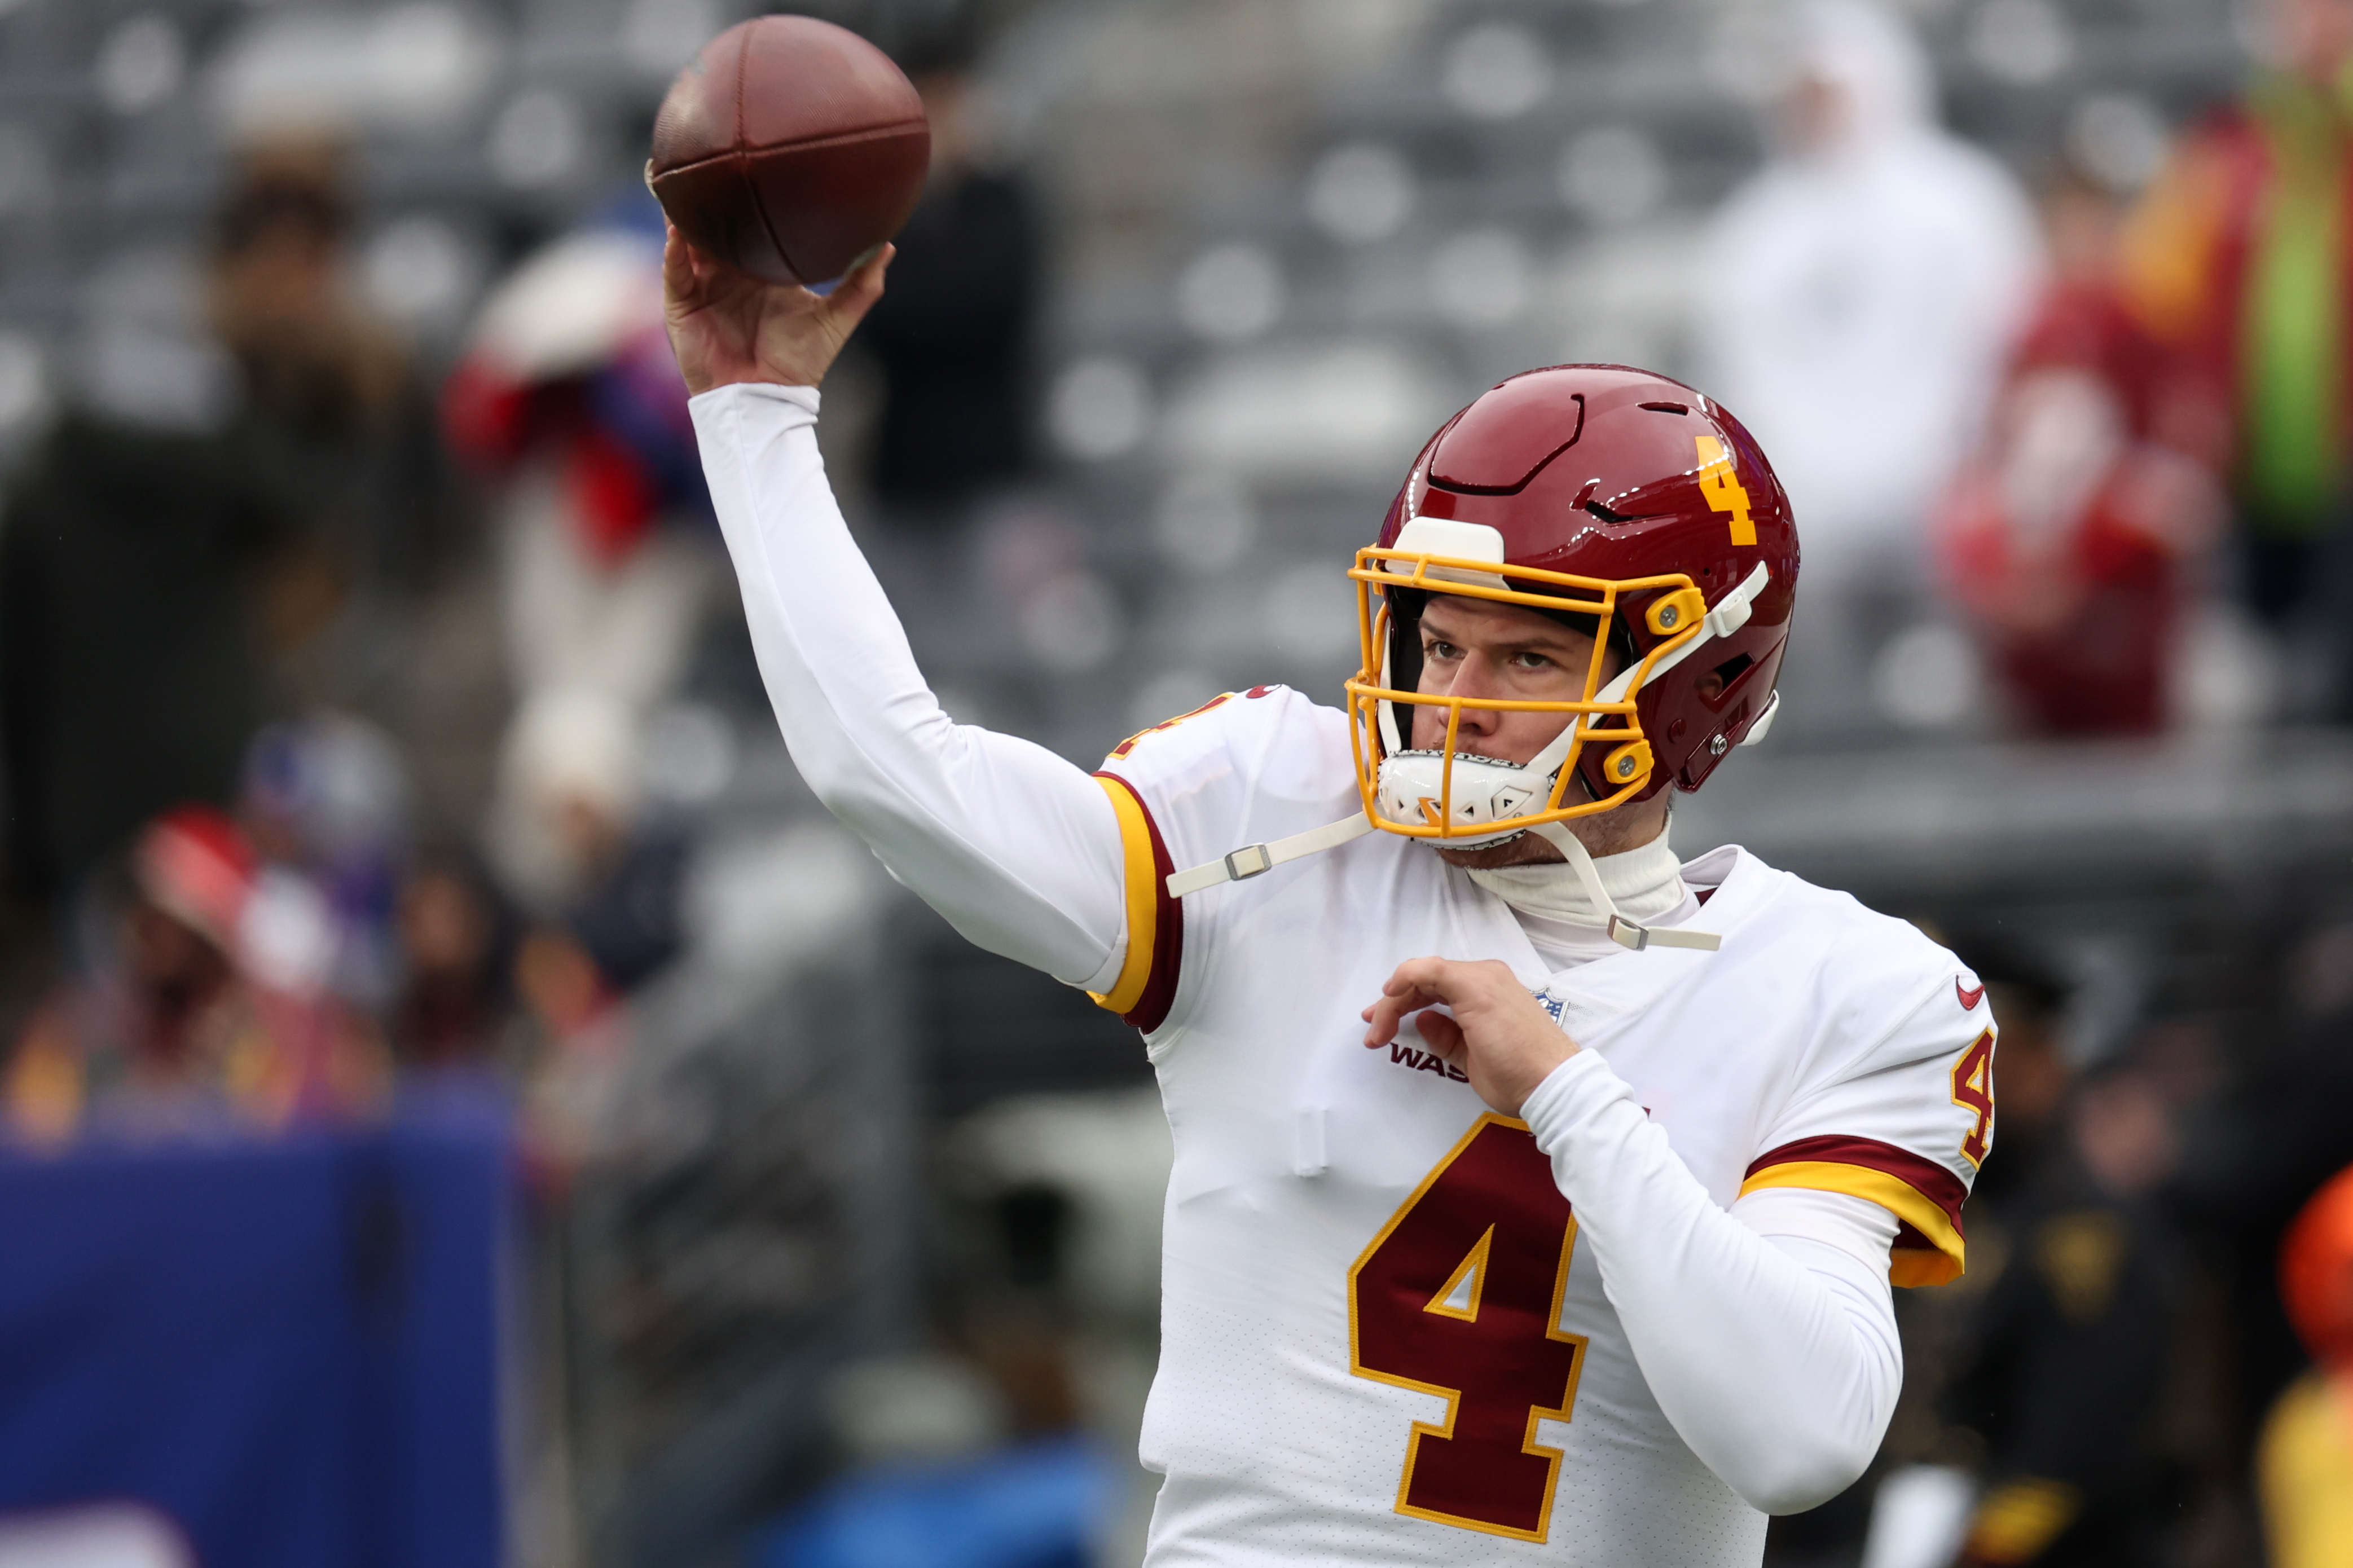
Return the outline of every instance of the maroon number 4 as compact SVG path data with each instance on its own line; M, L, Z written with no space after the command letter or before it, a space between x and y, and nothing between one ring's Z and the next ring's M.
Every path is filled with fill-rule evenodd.
M1448 1401L1443 1424L1413 1423L1395 1510L1418 1519L1539 1542L1546 1540L1563 1453L1537 1442L1538 1421L1569 1419L1587 1341L1558 1327L1577 1227L1525 1123L1489 1112L1480 1119L1397 1211L1353 1266L1350 1276L1351 1371L1357 1375L1440 1396Z

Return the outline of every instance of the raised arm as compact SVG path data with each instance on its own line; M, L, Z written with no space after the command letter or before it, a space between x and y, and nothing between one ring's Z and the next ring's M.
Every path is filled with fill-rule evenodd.
M736 572L760 668L795 762L821 801L874 849L890 871L977 944L1093 991L1109 991L1124 957L1124 859L1119 822L1109 798L1089 774L1037 745L950 721L930 691L884 594L851 539L827 480L815 442L818 382L858 321L881 295L889 247L857 268L829 297L759 282L698 254L672 231L664 260L670 336L693 397L691 405L712 500Z

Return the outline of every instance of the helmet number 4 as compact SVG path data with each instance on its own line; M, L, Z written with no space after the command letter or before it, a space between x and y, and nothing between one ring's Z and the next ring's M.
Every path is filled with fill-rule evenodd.
M1710 510L1729 514L1731 543L1737 546L1754 546L1757 542L1748 493L1739 482L1731 455L1716 437L1702 435L1695 438L1700 466L1698 480Z
M1545 1542L1563 1452L1536 1441L1539 1420L1568 1420L1588 1341L1558 1326L1577 1227L1525 1123L1490 1113L1482 1116L1396 1212L1357 1260L1350 1273L1351 1372L1360 1376L1445 1399L1443 1423L1414 1422L1407 1443L1396 1512L1433 1522L1538 1542Z

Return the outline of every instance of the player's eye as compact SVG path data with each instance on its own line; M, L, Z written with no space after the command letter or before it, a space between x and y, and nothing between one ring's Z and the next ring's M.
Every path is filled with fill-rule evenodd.
M1430 637L1424 640L1424 657L1428 659L1451 660L1461 657L1461 649L1441 638Z
M1547 668L1555 667L1555 660L1546 655L1529 650L1517 650L1511 657L1511 661L1515 667L1529 669Z

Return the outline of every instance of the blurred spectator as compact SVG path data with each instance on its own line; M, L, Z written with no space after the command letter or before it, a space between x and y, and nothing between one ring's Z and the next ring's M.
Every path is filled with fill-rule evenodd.
M2353 527L2348 527L2348 454L2353 448L2345 372L2353 359L2348 303L2353 267L2343 227L2348 174L2353 173L2343 72L2353 44L2353 10L2341 0L2274 0L2268 62L2239 105L2218 111L2188 133L2133 216L2123 259L2127 300L2148 331L2192 357L2213 405L2228 411L2235 431L2228 465L2240 515L2246 595L2254 612L2295 644L2295 667L2326 689L2289 694L2313 711L2353 719Z
M2183 1300L2179 1241L2153 1195L2174 1164L2174 1137L2168 1105L2146 1077L2125 1068L2070 1086L2052 1010L2057 988L2031 978L1987 976L2001 1020L2000 1142L1985 1173L2001 1175L1970 1202L1971 1282L1950 1356L1947 1402L1957 1424L1981 1443L1984 1484L1957 1561L1965 1564L2141 1564L2154 1560L2163 1468L2156 1415L2167 1389Z
M491 1065L501 1053L512 1018L512 991L508 969L513 942L502 904L485 872L472 857L455 847L433 847L413 856L399 886L395 913L403 980L390 1016L389 1036L396 1060L406 1069L428 1072L462 1071Z
M646 710L675 690L684 675L719 569L684 389L662 328L659 229L646 226L651 203L642 197L613 221L562 238L524 262L485 305L472 345L444 391L443 418L452 444L492 486L501 539L502 618L519 715L508 742L549 705L599 704L622 723L630 747ZM501 801L501 820L513 824L523 808L510 796Z
M628 1059L631 1034L618 995L581 945L558 929L543 928L526 935L514 955L514 982L532 1035L522 1145L527 1169L540 1188L559 1195L581 1169L607 1147L607 1132Z
M408 597L449 547L448 509L429 405L398 342L359 303L347 244L351 222L341 148L327 140L274 140L242 150L216 226L206 316L241 386L225 426L195 405L178 408L131 385L155 365L94 359L86 401L54 431L10 497L0 557L0 726L5 736L12 869L19 889L41 897L71 886L145 818L176 800L227 801L247 738L269 707L329 699L365 702L398 719ZM92 331L102 342L118 328L103 298Z
M968 47L962 39L945 39L902 59L923 99L932 127L932 162L923 198L897 238L888 292L860 329L859 341L881 365L888 384L876 444L874 489L880 499L918 514L928 509L954 509L984 486L1021 477L1029 468L1032 440L1029 355L1041 250L1032 197L1018 177L984 165Z
M1783 721L1805 732L1873 727L1875 694L1889 689L1879 662L1902 634L1929 620L1926 529L1929 512L1974 437L2004 353L2028 303L2041 263L2030 204L1989 156L1944 132L1936 124L1932 75L1918 44L1888 10L1850 0L1820 0L1804 12L1799 68L1779 112L1777 155L1763 172L1735 192L1714 222L1713 258L1704 292L1702 384L1749 424L1789 491L1805 538L1807 623L1792 641L1782 684L1789 698ZM1942 694L1897 692L1877 708L1916 722L1951 718Z
M250 592L295 531L284 502L215 436L132 424L118 415L70 412L38 451L9 496L0 543L0 754L5 754L10 882L19 896L46 900L74 889L147 817L183 799L228 803L247 741L265 708Z
M30 1020L9 1062L5 1083L7 1117L18 1137L50 1144L86 1128L139 1133L279 1127L298 1119L352 1115L371 1106L382 1089L382 1065L373 1042L356 1019L322 991L274 982L259 972L254 951L272 945L254 850L233 823L215 809L190 805L150 824L135 846L109 952L95 955L84 977L61 986Z
M507 882L536 922L515 952L514 984L539 1039L531 1071L529 1134L534 1157L545 1170L561 1175L592 1153L629 1048L628 1023L620 1000L665 968L682 945L682 890L691 844L685 823L647 809L639 789L633 717L619 701L578 689L544 695L517 716L501 763L501 808L493 840Z
M2353 1156L2353 926L2339 921L2306 933L2258 983L2276 1005L2239 1048L2234 1082L2193 1124L2197 1135L2186 1142L2177 1196L2218 1277L2232 1374L2232 1442L2242 1447L2274 1400L2306 1367L2306 1353L2283 1308L2278 1288L2280 1250L2291 1224L2314 1194Z
M2273 1568L2329 1568L2353 1560L2353 1170L2338 1173L2302 1210L2285 1237L2279 1258L2279 1284L2290 1316L2315 1364L2274 1403L2264 1424L2257 1458L2258 1489Z
M270 872L265 888L282 880L301 885L300 899L317 912L322 983L357 1006L375 1011L389 1000L396 965L391 926L395 868L406 835L408 797L406 769L390 736L362 720L330 710L264 728L249 749L239 804L243 823Z
M560 925L583 947L608 984L626 991L651 975L676 954L681 940L680 901L688 847L685 823L647 807L640 787L634 718L620 703L581 690L546 696L524 710L514 722L501 770L501 812L494 839L508 883L537 916Z
M234 432L243 457L289 500L301 526L292 548L267 580L266 626L288 696L296 703L357 702L396 720L408 664L404 656L411 602L457 548L448 487L427 395L398 338L362 302L349 247L352 220L343 144L331 137L282 135L241 148L216 232L209 295L211 324L239 371L243 395Z
M1937 531L1945 574L1971 619L2021 727L2040 734L2150 733L2164 726L2185 597L2184 566L2220 534L2222 501L2210 464L2220 456L2213 422L2171 356L2137 326L2115 289L2116 205L2097 188L2072 180L2053 191L2044 205L2055 269L1995 400L1986 439L1957 481Z

